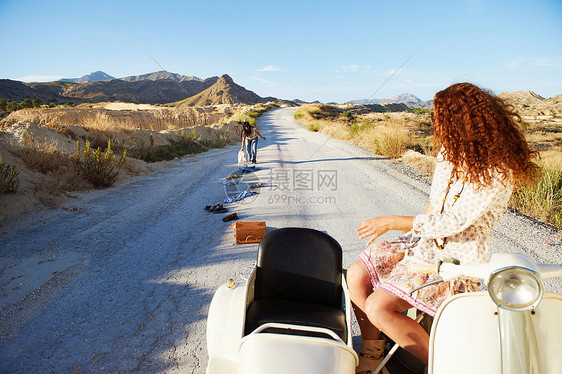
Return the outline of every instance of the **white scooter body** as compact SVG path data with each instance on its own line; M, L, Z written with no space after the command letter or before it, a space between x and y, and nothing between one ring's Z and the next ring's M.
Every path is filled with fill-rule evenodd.
M499 306L493 301L489 292L475 292L456 295L446 300L439 308L433 322L430 337L428 373L440 374L453 373L501 373L518 374L541 373L562 373L562 296L550 293L546 293L533 305L526 310L508 310ZM558 277L562 275L562 266L536 264L523 255L505 254L494 254L488 264L472 265L461 265L443 264L439 274L446 280L455 278L460 274L477 277L486 280L499 269L526 269L544 278Z
M487 280L495 292L479 292L460 294L446 300L437 311L430 333L428 374L497 374L562 373L562 297L551 293L545 293L541 278L562 277L562 265L536 264L525 256L514 254L494 254L489 263L470 265L443 263L435 270L444 281L466 276ZM207 328L208 363L207 374L301 374L353 374L359 358L352 348L350 314L351 306L344 277L342 283L341 311L345 314L346 337L325 328L281 323L265 323L249 332L246 325L250 307L256 298L256 270L245 283L239 284L229 281L217 290L210 306ZM502 299L493 285L500 276L513 270L520 271L536 281L536 297L529 299L528 290L520 287L510 279L505 283L508 296ZM508 304L510 300L520 301L521 297L531 301L521 307ZM308 332L323 332L322 337L290 333L304 330ZM386 357L380 366L379 371L390 357ZM392 368L391 374L401 373Z
M253 374L297 374L301 373L336 374L353 374L358 361L358 357L352 346L351 325L351 305L343 275L342 278L342 310L345 314L347 332L346 343L334 332L325 328L310 326L294 325L286 323L266 323L249 333L245 333L246 312L254 300L256 276L255 269L248 280L241 284L236 284L231 280L219 287L212 300L209 311L207 329L207 343L209 359L206 374L232 374L236 373ZM322 337L295 335L288 333L272 333L265 331L272 328L290 331L302 331L322 333Z

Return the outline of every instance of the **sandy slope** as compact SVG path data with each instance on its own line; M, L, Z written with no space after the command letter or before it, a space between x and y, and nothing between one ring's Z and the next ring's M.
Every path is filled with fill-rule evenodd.
M256 244L235 245L230 223L222 223L221 216L203 211L205 205L219 202L235 191L226 190L221 180L237 170L235 163L238 146L230 146L179 160L174 166L145 177L123 182L111 189L81 196L71 202L80 210L52 212L34 220L0 228L0 251L2 283L0 326L0 372L177 372L204 373L207 357L205 342L206 315L214 290L228 278L241 279L249 274L256 255ZM261 133L269 139L259 142L258 171L244 176L243 183L264 182L260 194L229 206L244 221L266 221L269 230L289 226L308 227L325 231L338 240L344 249L344 265L349 267L366 244L355 236L355 227L367 218L381 214L417 214L427 205L429 183L409 176L400 165L376 157L357 147L301 129L292 118L293 108L272 110L259 119ZM545 244L554 231L508 212L494 234L495 250L524 252L541 261L560 262L560 247Z

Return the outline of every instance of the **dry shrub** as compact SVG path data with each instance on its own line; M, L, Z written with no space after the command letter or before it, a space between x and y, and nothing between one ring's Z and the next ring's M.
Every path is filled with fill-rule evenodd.
M375 140L373 146L375 153L390 158L398 158L406 151L406 143L408 139L407 134L402 127L390 125L392 126L380 126L373 129Z
M38 200L46 206L52 208L57 207L64 198L67 192L85 190L93 187L83 178L75 173L74 169L70 168L68 169L64 168L53 172L48 172L45 176L36 186L35 194Z
M562 145L549 150L540 152L541 163L546 167L550 169L555 170L562 171Z
M533 186L528 186L520 185L516 187L509 203L510 207L533 217L562 228L562 171L549 168L542 165L542 173Z
M407 150L401 158L401 162L402 161L420 171L423 172L426 177L431 178L434 172L436 164L436 157L420 153L412 150Z
M14 151L14 154L24 161L31 169L38 171L44 174L57 171L58 169L71 166L70 156L58 150L55 143L50 143L46 142L42 143L32 138L27 129L25 132L24 147Z
M20 110L11 113L7 118L2 121L4 127L25 120L30 121L42 126L63 130L64 125L76 125L103 131L129 129L150 129L156 131L185 128L216 123L228 115L228 111L220 112L211 108L200 108L183 107L179 108L163 108L148 110L109 110L97 108L35 109Z

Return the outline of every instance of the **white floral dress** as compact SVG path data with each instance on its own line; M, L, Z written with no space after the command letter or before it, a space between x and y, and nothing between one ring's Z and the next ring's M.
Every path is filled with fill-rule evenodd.
M493 227L505 210L513 189L512 183L504 182L497 174L489 186L478 188L469 180L451 180L452 165L439 154L431 188L430 201L435 210L428 214L417 215L414 219L412 230L396 239L372 244L359 256L368 271L374 288L382 288L394 295L403 299L418 309L433 316L441 303L448 297L458 293L480 290L480 282L464 278L427 287L415 292L410 297L410 290L438 276L433 274L417 273L413 269L420 269L416 264L434 264L446 258L456 258L463 264L480 263L488 261ZM442 251L438 245L443 247Z

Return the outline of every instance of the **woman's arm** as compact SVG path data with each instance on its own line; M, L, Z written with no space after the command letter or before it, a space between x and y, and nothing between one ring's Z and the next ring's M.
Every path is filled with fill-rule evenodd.
M362 223L357 229L358 234L362 240L363 239L372 236L367 245L371 244L376 239L388 231L394 230L407 231L412 230L414 217L410 216L376 216Z
M267 138L263 137L259 131L260 130L255 129L257 130L255 130L257 135L259 136L264 140Z
M358 235L362 239L373 236L367 244L368 245L372 243L376 239L388 231L395 230L406 232L411 230L413 226L414 217L410 216L376 216L362 223L357 229ZM428 214L434 210L434 207L429 203L424 213L424 214Z

